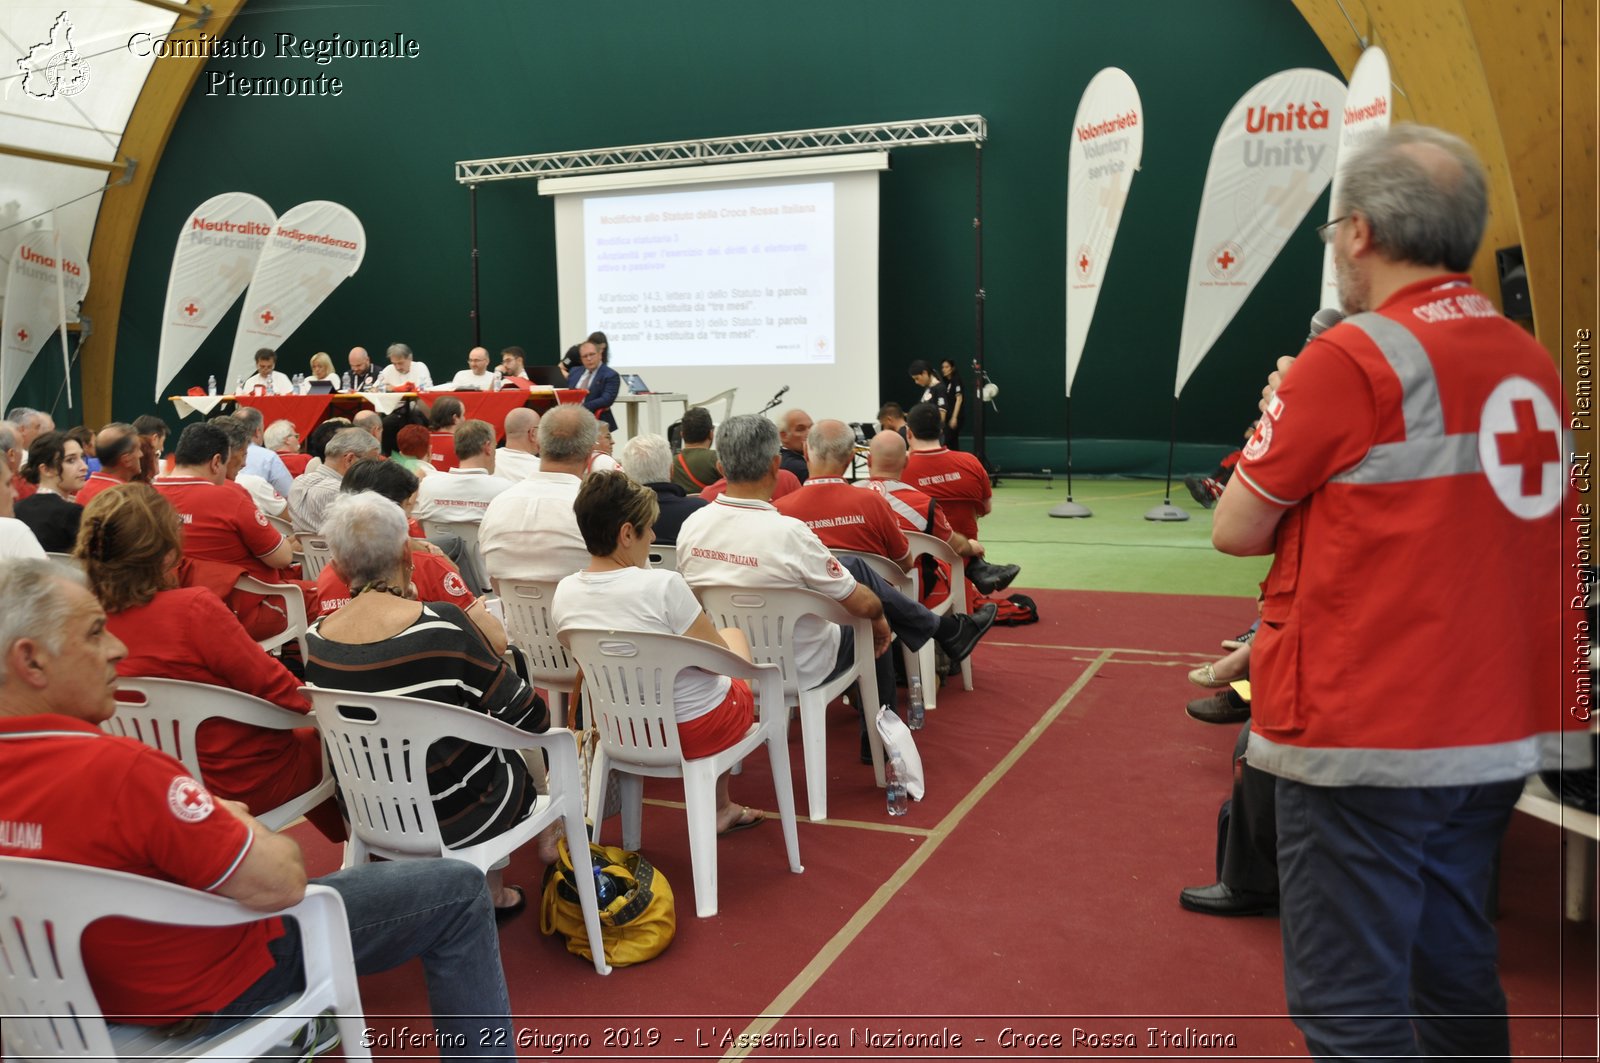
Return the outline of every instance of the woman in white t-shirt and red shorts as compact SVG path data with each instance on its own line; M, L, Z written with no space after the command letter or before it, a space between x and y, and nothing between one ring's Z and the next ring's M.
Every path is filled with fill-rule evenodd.
M583 628L688 636L730 650L749 660L752 652L742 631L715 628L682 577L674 570L650 568L648 556L659 508L656 494L618 470L588 475L574 502L574 513L592 559L589 567L560 581L551 609L556 629ZM747 682L688 667L677 674L674 689L674 705L681 748L685 759L698 759L728 748L745 735L754 719L754 698ZM731 801L727 774L717 780L719 834L753 827L762 821L762 813Z

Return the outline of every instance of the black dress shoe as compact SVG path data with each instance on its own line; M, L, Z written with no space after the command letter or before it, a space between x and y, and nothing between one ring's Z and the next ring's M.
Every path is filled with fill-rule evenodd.
M1209 886L1184 888L1180 893L1180 904L1184 909L1205 914L1228 916L1249 916L1275 914L1279 907L1277 894L1259 893L1236 890L1223 883L1219 882Z
M966 574L978 591L986 596L1007 588L1020 572L1020 566L1014 564L996 565L981 558L975 558L966 565Z
M999 609L995 603L990 602L985 604L972 614L957 614L958 629L955 634L939 643L953 664L959 663L971 653L983 635L992 625Z
M1186 713L1192 718L1203 723L1224 724L1239 723L1251 719L1251 706L1237 692L1229 688L1213 696L1190 701L1186 707Z

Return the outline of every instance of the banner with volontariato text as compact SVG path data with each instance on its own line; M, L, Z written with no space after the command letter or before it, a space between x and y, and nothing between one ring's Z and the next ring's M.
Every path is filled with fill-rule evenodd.
M357 217L343 205L327 201L311 201L291 208L278 221L260 257L244 301L228 372L229 388L254 372L253 357L260 348L277 349L342 282L356 271L363 260L366 242L364 229Z
M192 211L180 229L169 276L159 348L154 397L159 401L179 372L248 286L277 217L269 205L256 196L240 192L228 192L210 198Z
M1332 181L1328 220L1333 221L1342 209L1340 194L1342 173L1350 155L1368 141L1389 128L1392 108L1390 67L1385 53L1378 46L1369 46L1362 54L1352 72L1344 103L1335 170ZM1333 260L1332 241L1324 249L1321 307L1340 309Z
M1206 175L1191 254L1174 391L1176 397L1332 178L1345 86L1331 74L1311 69L1295 69L1277 73L1259 82L1241 97L1223 122L1215 141Z
M1066 250L1066 395L1070 396L1132 180L1141 163L1144 125L1141 100L1132 79L1121 68L1109 67L1098 72L1086 88L1077 109L1069 153Z
M7 272L3 321L0 326L0 409L9 409L18 387L49 335L60 331L64 360L70 382L70 363L64 326L79 321L78 312L90 281L87 259L59 231L47 229L31 232L18 242Z

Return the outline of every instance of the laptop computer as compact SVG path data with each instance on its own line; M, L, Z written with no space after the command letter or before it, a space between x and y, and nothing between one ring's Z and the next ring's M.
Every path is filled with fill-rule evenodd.
M623 382L626 384L631 394L648 394L650 390L639 374L621 374Z
M335 392L336 379L332 377L322 379L309 379L306 393L310 395L331 394Z
M532 385L562 388L567 387L567 376L559 367L545 365L526 366L527 377Z

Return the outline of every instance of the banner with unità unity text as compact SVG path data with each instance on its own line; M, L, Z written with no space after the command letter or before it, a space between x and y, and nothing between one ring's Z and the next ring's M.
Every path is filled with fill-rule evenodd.
M70 361L67 348L66 325L78 321L79 308L88 288L90 276L86 258L57 230L45 229L29 233L18 242L7 272L3 321L0 326L0 410L8 409L17 390L50 333L61 331L63 358L70 384Z

